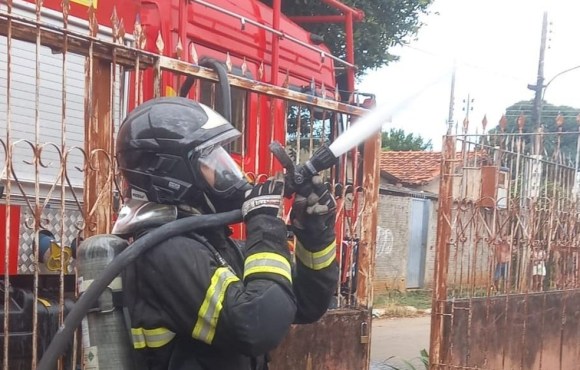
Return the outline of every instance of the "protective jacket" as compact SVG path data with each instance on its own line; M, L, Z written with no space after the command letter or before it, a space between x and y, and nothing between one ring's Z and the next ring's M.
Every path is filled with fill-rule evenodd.
M228 238L223 231L207 230L198 234L188 234L168 239L142 256L123 273L125 303L128 313L138 370L261 370L267 368L264 355L278 345L287 333L292 323L308 323L316 321L324 314L335 291L338 275L335 257L335 241L318 246L303 240L297 244L294 262L287 248L287 228L281 219L267 215L257 215L246 222L248 239L243 247Z

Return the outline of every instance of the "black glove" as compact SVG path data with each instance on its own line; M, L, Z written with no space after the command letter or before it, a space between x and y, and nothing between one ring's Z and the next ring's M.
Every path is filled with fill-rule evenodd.
M242 206L242 212L244 220L245 221L258 214L269 215L276 217L280 216L281 207L283 200L284 184L283 177L279 176L278 177L269 179L265 182L257 185L246 192L245 200Z
M310 183L299 190L295 197L291 213L292 230L300 242L308 249L312 250L326 247L335 240L336 204L333 196L326 185L324 184L321 176L318 175L313 177Z

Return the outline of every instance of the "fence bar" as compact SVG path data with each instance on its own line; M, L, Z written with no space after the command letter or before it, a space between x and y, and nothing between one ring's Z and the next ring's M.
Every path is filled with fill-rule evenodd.
M378 199L379 175L381 139L379 133L364 143L364 176L362 185L364 190L364 208L362 212L361 226L361 240L359 250L358 262L359 270L359 278L357 284L357 302L363 307L372 307L372 282L376 244L376 235L378 219L377 211ZM356 192L358 189L352 189Z
M90 68L86 77L86 92L89 98L85 115L85 149L87 156L89 176L85 177L84 198L85 209L89 210L86 222L85 237L97 234L105 234L111 231L112 210L113 160L112 156L113 150L111 116L111 91L110 87L112 67L110 62L95 57L87 61Z
M444 148L442 156L441 173L441 179L439 193L439 201L436 250L435 257L434 282L431 323L430 346L430 370L438 369L442 359L443 329L443 322L444 318L442 315L445 311L445 304L447 297L447 289L448 267L450 248L449 242L451 237L451 225L450 221L452 217L451 210L453 194L453 177L449 175L453 174L453 164L455 160L455 140L454 136L449 135L444 138Z
M381 134L376 134L364 143L364 176L362 185L364 190L364 207L362 211L361 224L361 238L358 250L358 258L357 265L359 277L357 281L357 288L356 295L358 307L371 308L373 300L372 279L374 275L375 257L377 235L378 217L378 190L380 181L379 176L380 164ZM366 346L366 357L370 358L371 345ZM368 333L364 333L370 337L372 324L367 327ZM352 182L356 184L356 177ZM355 202L358 197L354 196ZM352 189L356 192L358 189Z
M20 14L12 12L12 0L0 8L0 41L4 42L2 54L7 66L1 80L6 83L6 102L0 105L6 130L0 142L5 152L2 180L6 193L1 203L6 207L6 243L3 247L4 284L15 290L3 289L4 311L2 355L0 361L2 370L14 369L22 355L12 351L15 345L14 324L8 313L16 290L28 295L35 313L26 317L26 324L34 333L33 344L22 349L26 368L33 368L45 349L37 339L49 340L53 333L47 333L44 313L49 304L55 330L61 325L78 291L72 243L81 230L84 238L110 232L117 205L114 193L123 191L114 162L114 143L116 130L126 111L142 103L143 99L171 93L161 89L165 81L191 76L210 82L219 80L214 71L180 60L144 51L144 30L125 36L118 19L113 16L111 29L99 30L93 6L88 9L88 35L78 30L79 24L68 17L72 0L62 0L62 12L52 11L53 17L47 17L41 0L19 3ZM340 257L342 280L337 292L337 310L330 310L321 323L300 328L309 331L298 338L301 344L314 333L328 337L320 327L328 322L336 333L346 332L341 328L354 326L358 329L315 350L332 353L331 358L338 362L343 360L334 344L347 343L354 354L349 358L358 365L368 363L370 344L360 342L359 334L370 335L370 318L377 224L380 136L376 135L364 145L360 156L359 147L342 156L339 165L329 171L339 205L338 240L346 252ZM248 115L241 126L244 139L254 135L262 142L251 147L250 141L242 140L241 156L243 169L248 172L254 170L253 178L259 181L271 175L277 165L270 155L268 164L266 139L283 139L284 130L288 130L291 109L296 106L296 143L287 137L287 147L297 148L296 158L299 162L321 145L330 142L367 109L335 100L332 95L313 96L266 83L262 75L256 81L228 73L229 84L244 91L244 114ZM59 361L58 370L76 367L83 358L79 338L75 338L70 351ZM52 233L50 247L40 246L39 233L41 228ZM286 361L300 359L300 355L283 357L273 366L288 366L284 370L304 367L287 365ZM31 18L23 16L22 4L30 4ZM201 100L199 81L192 96ZM325 354L313 354L316 361L325 361ZM263 131L270 124L274 117L277 127ZM18 254L16 264L9 256L13 251ZM20 130L28 121L30 130ZM304 353L298 345L293 353ZM344 365L346 369L363 367ZM342 320L348 316L358 321Z

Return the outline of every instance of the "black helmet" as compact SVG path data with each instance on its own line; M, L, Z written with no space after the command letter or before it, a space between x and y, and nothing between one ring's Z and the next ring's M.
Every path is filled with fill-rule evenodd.
M118 165L128 185L126 197L166 204L185 204L195 207L209 206L211 211L226 211L242 205L231 200L243 200L243 192L247 189L248 184L239 168L222 146L239 136L240 132L220 115L205 105L186 98L176 97L164 97L147 101L129 113L119 129L116 147Z

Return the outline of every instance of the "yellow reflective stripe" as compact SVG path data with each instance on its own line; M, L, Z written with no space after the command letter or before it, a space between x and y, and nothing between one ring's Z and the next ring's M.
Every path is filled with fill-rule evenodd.
M167 344L175 337L175 333L174 333L166 328L163 327L159 328L152 329L136 328L131 328L134 349L142 349L146 347L153 348L158 348L163 346Z
M232 273L229 268L223 267L218 267L214 273L211 279L210 285L206 292L205 298L200 308L197 321L192 332L192 338L211 344L214 338L218 319L223 306L223 302L228 286L232 283L240 279Z
M38 296L37 300L46 307L51 307L51 305L49 301L42 298L39 298Z
M287 279L289 282L293 282L292 281L291 273L289 272L285 269L277 267L265 266L261 266L263 267L255 267L244 271L244 278L252 274L261 273L270 273L280 275Z
M246 258L244 266L244 279L252 274L259 273L271 273L280 275L292 282L291 270L291 266L288 260L281 255L270 252L263 252L254 254Z
M297 242L295 253L298 259L307 267L314 270L320 270L327 267L332 264L336 257L336 243L334 240L330 245L321 251L315 252L311 252L304 248L304 247L301 243Z
M144 335L142 331L144 329L140 328L133 328L131 329L132 335L133 345L135 349L142 349L146 347L146 341Z

